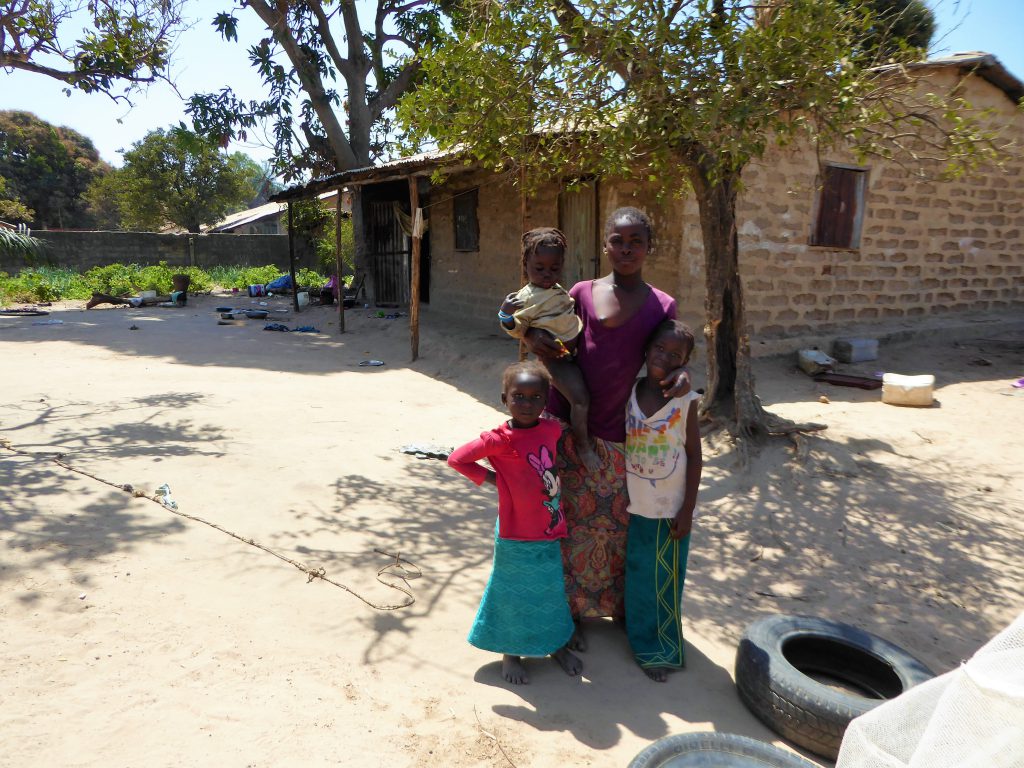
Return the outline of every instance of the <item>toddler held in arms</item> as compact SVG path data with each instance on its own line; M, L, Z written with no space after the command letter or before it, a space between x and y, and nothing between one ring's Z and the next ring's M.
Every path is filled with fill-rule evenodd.
M581 461L591 471L598 470L600 462L589 437L588 425L589 395L582 373L575 363L574 355L583 324L574 311L574 301L560 284L567 245L565 235L557 228L543 227L527 231L522 237L522 262L529 283L518 291L507 295L498 312L498 318L503 328L513 337L520 338L532 327L549 334L563 350L561 358L540 360L550 375L554 385L571 404L570 421Z

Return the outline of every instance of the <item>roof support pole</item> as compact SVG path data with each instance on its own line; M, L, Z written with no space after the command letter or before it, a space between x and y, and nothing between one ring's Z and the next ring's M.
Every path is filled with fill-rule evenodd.
M345 309L344 305L345 295L345 288L343 280L343 261L341 248L342 232L342 188L338 187L336 194L335 219L336 218L335 236L336 270L338 293L338 314L339 334L344 334L346 330L345 325Z
M410 204L413 223L411 263L410 308L410 326L411 360L416 361L418 357L419 339L420 271L421 234L416 225L418 217L419 205L419 194L416 176L410 175L408 178L409 184Z
M288 234L289 256L289 267L291 279L294 311L299 314L300 310L298 299L298 288L296 280L294 240L293 211L293 204L290 199L287 204L288 206Z
M521 221L520 232L526 233L527 203L525 185L526 180L525 169L525 165L520 168L520 207ZM518 347L520 363L528 358L528 349L524 339L520 339ZM521 263L520 285L524 287L527 283L527 276L525 262Z

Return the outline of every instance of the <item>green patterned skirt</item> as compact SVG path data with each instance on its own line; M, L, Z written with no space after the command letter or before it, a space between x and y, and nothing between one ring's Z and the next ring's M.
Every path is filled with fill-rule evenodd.
M625 586L626 632L635 657L640 667L682 667L684 663L684 645L681 620L681 605L688 555L690 535L676 541L670 536L673 519L651 519L631 514L628 528Z
M564 589L560 541L517 541L498 538L496 524L493 568L468 638L470 644L483 650L517 656L547 656L562 648L569 640L574 629Z

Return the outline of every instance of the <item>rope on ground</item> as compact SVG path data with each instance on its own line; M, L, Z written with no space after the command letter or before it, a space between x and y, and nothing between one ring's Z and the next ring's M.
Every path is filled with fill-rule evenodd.
M131 484L118 484L97 476L85 470L73 466L64 461L66 454L62 453L51 454L26 451L13 446L9 440L0 437L0 447L12 453L39 460L48 460L65 469L129 494L136 498L143 498L178 516L206 525L292 565L307 575L307 583L320 579L347 592L375 610L388 611L409 607L416 601L408 582L422 575L420 569L411 562L401 557L400 553L390 553L374 547L374 552L394 560L377 570L377 581L389 588L402 593L407 597L401 602L393 604L378 604L364 597L351 588L328 577L323 567L311 567L288 557L250 538L245 537L206 519L183 512L168 505L156 494L151 495L136 489Z

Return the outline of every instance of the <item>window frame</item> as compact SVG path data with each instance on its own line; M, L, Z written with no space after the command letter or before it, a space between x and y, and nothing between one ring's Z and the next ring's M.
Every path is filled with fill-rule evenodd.
M870 168L837 162L827 162L817 178L816 192L808 244L814 247L844 250L856 250L860 248ZM841 197L843 193L842 183L826 187L830 178L838 178L845 175L841 172L855 172L850 202L852 210L841 222L834 219L842 213L843 201ZM825 225L827 219L822 216L830 205L834 208L833 199L838 200L839 207L833 212L833 231L843 227L849 227L849 237L844 241L834 237L829 237L830 232Z
M453 195L452 215L454 250L458 252L478 252L480 248L480 234L478 210L479 206L479 188L475 187ZM460 217L467 217L464 229L460 230ZM465 237L469 237L472 242L465 242ZM463 237L460 238L460 231Z

